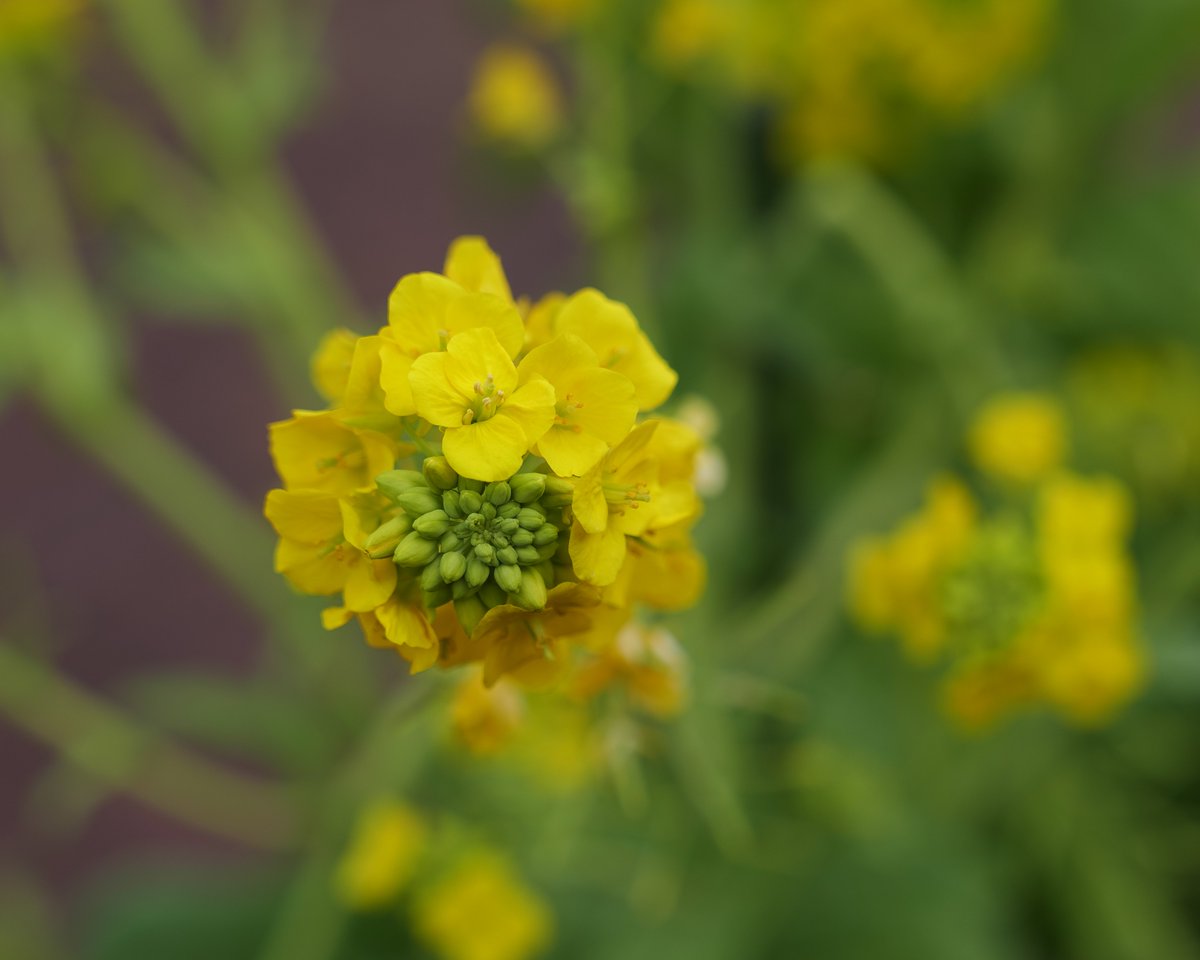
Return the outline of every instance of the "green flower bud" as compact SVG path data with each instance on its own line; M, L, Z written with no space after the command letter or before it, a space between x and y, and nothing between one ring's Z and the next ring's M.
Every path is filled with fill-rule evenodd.
M510 536L516 533L521 529L518 521L515 517L511 517L497 521L497 527L505 536Z
M516 549L511 546L504 546L496 550L496 555L497 559L501 564L514 565L518 563L518 557Z
M536 569L525 568L521 572L521 581L519 590L514 598L515 604L527 610L540 610L545 607L547 600L547 590L545 582Z
M391 556L402 539L412 529L412 519L406 514L402 514L389 520L377 528L366 540L365 549L368 555L373 559L381 559Z
M398 545L393 556L394 562L398 565L408 567L425 566L438 556L438 548L436 544L423 537L417 531L411 531Z
M478 595L485 605L489 608L509 603L510 599L504 590L497 585L494 579L489 579L480 589Z
M490 521L495 519L497 515L496 506L489 502L485 502L481 508L481 512L486 521Z
M459 552L446 552L440 557L439 570L441 578L448 583L456 582L464 576L467 568L467 559Z
M482 513L474 512L466 516L466 520L469 525L475 526L479 526L484 523L485 519Z
M505 535L501 533L493 533L491 537L493 545L499 550L500 548L509 546L509 538Z
M423 535L432 539L439 538L449 530L451 522L445 511L441 509L435 509L417 518L413 523L413 528Z
M474 594L477 588L473 587L467 582L464 577L449 584L452 599L457 600Z
M452 591L447 585L441 584L436 590L430 591L422 591L423 599L426 607L432 610L452 601Z
M442 494L442 508L452 519L462 519L463 513L460 507L460 493L456 490L448 490Z
M522 547L534 544L534 533L528 530L519 529L510 538L511 544L517 547Z
M456 534L454 530L449 530L442 535L438 542L440 552L445 553L453 552L461 549L462 543L460 537Z
M463 492L470 491L477 493L481 493L484 487L484 482L470 478L464 477L460 477L458 488Z
M477 557L473 556L467 560L465 579L468 584L473 588L477 588L487 581L490 575L490 567L483 561Z
M520 526L525 529L532 531L536 530L542 526L545 522L545 518L542 513L533 508L525 507L520 512L517 518Z
M554 542L558 536L558 529L552 524L546 523L535 531L533 535L533 543L538 546L542 546Z
M521 473L511 478L509 482L511 489L512 499L521 504L527 504L539 500L546 488L546 475L538 473Z
M514 500L510 500L509 502L498 508L497 513L498 518L505 520L515 519L519 513L521 505Z
M511 489L509 484L504 481L498 481L487 485L483 492L484 499L496 507L499 507L509 502L511 498Z
M479 512L483 504L482 497L477 491L467 490L460 493L459 501L461 510L468 515Z
M533 546L522 546L516 548L519 561L523 564L537 564L542 558L538 548Z
M479 597L473 594L460 599L454 599L455 612L460 624L468 635L472 634L480 621L487 612L487 607Z
M440 571L440 563L437 558L427 564L422 570L419 580L422 590L427 591L434 591L443 585L443 580Z
M395 500L398 505L415 518L435 510L440 510L442 503L442 498L427 487L423 486L413 486L396 496Z
M477 558L490 565L494 565L496 561L496 557L495 548L489 543L479 543L474 548L474 552Z
M542 578L548 590L552 588L560 579L556 574L554 566L550 561L545 561L533 567Z
M429 486L441 492L456 487L459 479L458 475L450 465L445 457L440 456L426 457L422 465L422 473Z
M551 561L557 553L558 547L557 542L553 542L548 544L537 546L535 548L538 554L539 562Z
M559 508L571 504L574 491L574 484L562 478L551 476L546 479L545 493L541 499L542 504L549 508Z
M381 493L393 500L407 490L415 486L425 486L424 479L420 471L401 469L387 472L378 476L375 481L376 485Z
M520 567L514 564L502 564L495 569L494 576L497 584L508 593L516 593L522 588L522 576Z

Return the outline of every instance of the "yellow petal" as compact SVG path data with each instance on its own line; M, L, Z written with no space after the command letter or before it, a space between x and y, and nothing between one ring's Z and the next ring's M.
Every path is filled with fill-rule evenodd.
M586 472L576 484L573 494L572 508L575 518L588 533L599 533L607 527L609 518L609 510L603 487L603 461Z
M451 304L446 316L446 328L450 337L474 329L488 329L494 334L511 361L520 351L524 341L524 328L519 312L511 301L487 293L467 293Z
M347 623L354 616L353 612L344 607L332 607L322 610L321 615L321 620L323 628L328 631L336 630Z
M571 386L575 406L567 412L570 422L579 426L587 433L598 437L609 445L616 445L629 433L634 424L638 408L633 383L624 375L611 370L598 368L579 372L573 379Z
M404 351L395 341L389 338L381 338L380 353L380 385L384 394L384 406L393 415L403 417L415 414L416 410L409 378L409 373L413 363L413 357Z
M383 406L383 392L380 386L381 362L380 357L382 338L378 336L359 337L353 352L341 406L344 410L352 413L356 412L376 410Z
M573 429L569 426L554 425L537 442L537 454L544 458L554 473L562 477L577 476L586 473L607 453L607 444L598 437Z
M340 537L342 530L342 519L336 498L328 494L311 491L289 491L276 489L269 492L264 505L264 514L279 536L301 543L319 545L327 543Z
M460 475L486 482L503 480L517 472L528 449L528 444L523 429L513 418L498 415L488 420L447 430L443 440L443 452L450 464Z
M511 290L499 258L482 237L474 236L462 236L453 241L448 251L443 271L446 276L468 290L491 294L511 303L512 299Z
M515 390L502 404L498 416L509 417L518 423L526 436L527 448L540 438L550 427L554 420L554 389L548 382L539 378L531 381Z
M556 386L565 375L578 369L598 367L599 361L594 350L577 336L569 334L561 336L533 349L522 361L518 370L520 382L524 383L540 375Z
M422 649L434 648L436 657L437 637L428 618L420 607L397 600L393 600L381 606L375 613L383 627L388 640L396 645Z
M525 343L527 349L531 349L552 339L556 334L557 316L566 298L562 293L554 292L546 295L528 309L526 320Z
M412 356L442 349L444 339L439 332L447 330L447 316L451 305L466 293L460 285L436 273L424 272L405 276L397 284L389 297L388 310L391 333L398 345Z
M336 555L326 552L325 549L297 543L285 539L279 541L275 549L274 564L276 572L282 573L295 588L305 594L321 596L334 594L342 590L346 577L346 567Z
M452 360L446 353L434 352L419 357L413 362L409 371L409 381L417 413L424 419L437 426L448 427L460 427L468 408L466 398L451 386L446 374L447 366Z
M569 548L571 558L576 574L582 579L597 586L605 586L614 582L619 574L626 552L626 539L624 533L615 525L610 525L600 533L588 533L577 520L572 529Z
M386 602L393 592L396 582L396 568L390 559L374 561L362 557L349 565L344 588L344 602L346 607L355 612L363 613L373 610Z
M342 328L338 328L328 333L321 341L312 359L310 371L313 384L324 399L335 405L339 403L345 390L357 337L352 331Z
M445 367L445 375L452 387L465 397L474 398L479 396L475 389L477 384L482 389L487 387L489 377L497 390L502 390L507 394L514 390L517 381L516 370L508 353L499 340L494 330L488 327L475 327L463 331L452 337L447 346L448 361Z

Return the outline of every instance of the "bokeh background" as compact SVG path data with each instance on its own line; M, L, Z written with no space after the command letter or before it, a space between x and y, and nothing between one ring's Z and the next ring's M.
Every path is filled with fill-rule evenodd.
M334 771L416 756L386 787L504 848L556 919L546 956L1186 959L1200 954L1200 657L1196 627L1200 558L1200 10L1189 0L990 3L979 0L856 0L798 30L795 11L830 3L277 2L0 0L0 517L1 728L0 955L24 958L452 956L415 941L400 906L360 913L331 893L330 869L369 790L348 790ZM455 750L438 701L410 739L356 746L391 691L408 688L399 664L317 625L318 608L276 581L260 499L274 483L264 425L314 401L305 364L324 328L382 324L388 291L402 273L439 268L450 239L486 235L521 294L594 285L630 304L681 377L680 396L701 397L720 426L710 441L719 476L698 535L711 565L706 601L669 624L693 660L690 710L646 734L637 770L603 769L568 787ZM1116 483L1136 520L1120 544L1120 567L1139 585L1125 625L1137 664L1080 654L1099 707L1072 712L1033 692L1017 696L980 729L947 709L942 680L962 662L916 655L897 618L865 611L854 557L919 513L931 477L965 476L988 518L1030 508L982 468L971 426L993 400L1034 395L1047 417L999 425L1001 469L1023 460L1048 417L1070 436L1062 465ZM158 753L161 735L238 779L226 793L179 806L138 764L151 755L168 777L198 772ZM917 35L927 6L985 10L974 33ZM484 68L498 41L526 53L486 89ZM244 810L238 830L211 829L207 806ZM1012 609L1002 591L977 615L991 626ZM508 960L539 952L498 946L462 958ZM1078 501L1082 525L1103 524L1105 505ZM875 583L918 577L902 559ZM339 811L289 826L295 807ZM241 777L286 785L243 795Z

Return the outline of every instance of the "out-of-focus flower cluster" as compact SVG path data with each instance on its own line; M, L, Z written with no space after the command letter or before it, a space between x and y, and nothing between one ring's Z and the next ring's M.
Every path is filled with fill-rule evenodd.
M1143 654L1138 635L1136 577L1128 546L1132 522L1131 497L1117 480L1107 476L1084 477L1064 469L1067 439L1062 412L1052 398L1015 393L997 398L980 412L968 440L974 465L991 481L977 495L959 478L945 475L932 481L923 507L887 535L867 539L854 549L850 565L850 601L853 614L866 630L897 635L911 658L945 667L944 704L949 713L966 727L981 728L1023 707L1046 703L1074 722L1101 723L1136 692L1143 678Z
M453 822L437 822L398 800L381 798L361 812L335 872L334 883L339 900L355 911L376 911L391 908L403 901L413 935L445 960L525 960L547 947L553 932L553 916L544 901L525 884L512 862L503 853L467 835Z
M693 482L702 453L703 437L681 421L648 413L667 401L677 380L626 307L589 288L570 296L552 294L536 303L514 300L498 258L480 238L462 238L451 246L443 273L416 273L401 279L390 296L388 325L366 337L339 330L329 335L314 358L313 379L331 407L299 412L270 428L271 452L284 487L268 494L264 511L280 537L275 566L301 592L342 597L323 617L330 630L356 618L371 645L397 650L418 670L478 662L488 687L505 674L527 686L613 684L625 675L615 668L599 678L597 665L619 659L618 637L640 609L675 610L693 603L704 585L704 565L689 534L702 509Z
M1038 52L1047 30L1053 0L703 0L665 0L655 22L652 50L656 60L673 70L701 69L705 77L722 76L748 96L773 104L778 110L777 128L783 152L792 159L846 155L874 160L887 159L913 133L929 124L954 121L1000 89Z

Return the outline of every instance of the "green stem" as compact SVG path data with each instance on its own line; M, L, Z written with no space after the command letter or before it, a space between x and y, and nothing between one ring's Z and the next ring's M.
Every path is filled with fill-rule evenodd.
M289 846L294 840L297 822L293 795L283 787L236 774L188 752L162 736L149 731L111 705L94 696L0 639L0 709L18 726L55 749L67 761L112 788L179 821L252 847L277 848Z

